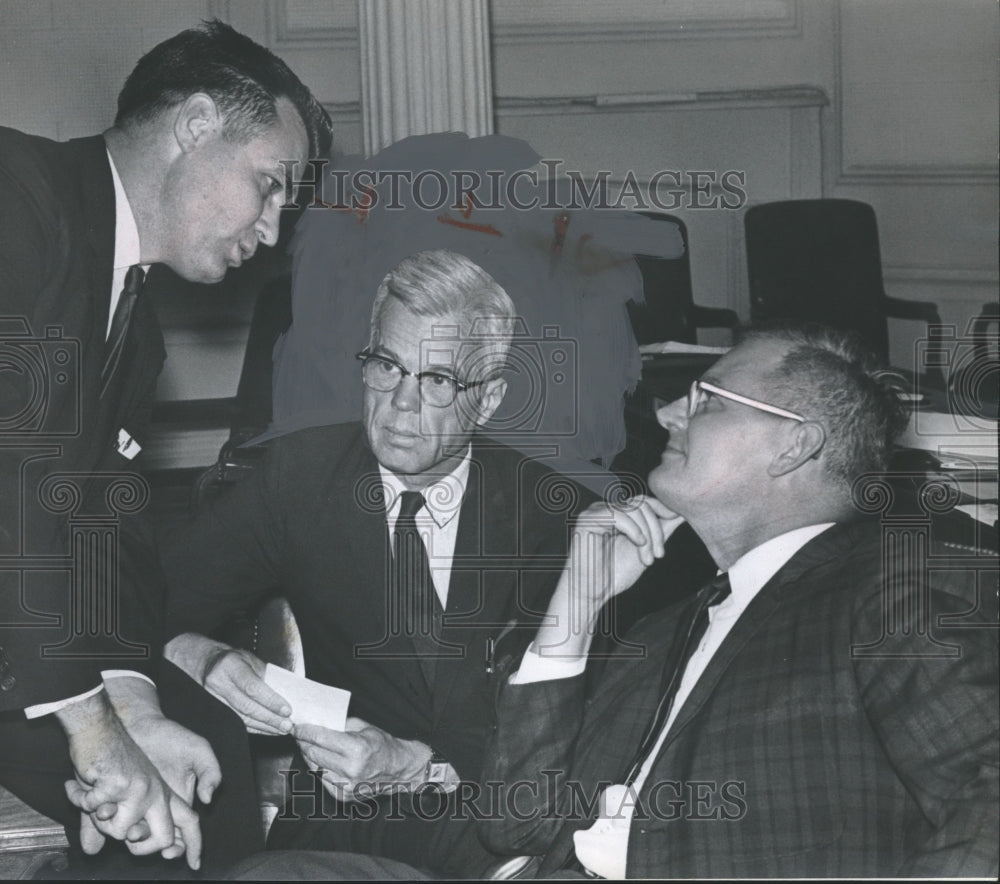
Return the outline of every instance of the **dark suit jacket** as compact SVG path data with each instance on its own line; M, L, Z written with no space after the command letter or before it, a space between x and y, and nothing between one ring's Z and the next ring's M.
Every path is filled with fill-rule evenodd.
M899 558L905 572L883 591L881 526L862 523L836 526L810 542L769 581L735 625L679 713L641 791L628 845L628 877L937 876L996 876L998 843L997 646L995 619L976 611L995 589L978 599L970 572L931 572L938 585L925 597L927 574ZM610 662L592 700L584 701L583 678L500 687L498 729L484 776L493 781L536 783L537 801L526 785L501 797L506 813L481 825L484 839L495 851L543 855L542 875L559 868L573 849L572 831L589 826L587 805L603 783L620 782L658 700L662 667L683 618L676 607L643 620L628 637L647 646L647 658ZM519 814L510 813L510 798L516 798Z
M163 341L150 300L139 298L119 373L105 398L98 396L112 281L115 220L113 183L102 136L58 143L0 127L0 369L0 648L0 666L7 667L0 681L0 710L14 710L76 694L99 683L100 668L148 668L148 663L131 656L108 661L126 648L116 640L77 634L73 658L42 657L43 649L70 638L70 559L67 522L72 513L117 515L125 501L105 495L116 478L94 474L132 472L134 465L114 449L119 430L124 427L142 445L154 384L164 359ZM151 637L146 628L155 618L148 580L133 580L148 559L141 525L120 524L119 635L144 646ZM67 472L80 497L69 513L38 501L44 477Z
M485 665L486 639L500 635L514 619L524 647L531 640L562 567L566 552L568 507L586 505L590 495L514 449L475 439L466 493L462 503L442 639L455 645L457 656L439 659L433 693L415 662L412 642L382 644L388 634L386 572L391 549L377 464L359 423L304 430L272 441L265 464L162 545L168 581L167 634L189 631L208 633L276 588L289 600L302 637L307 676L352 691L350 713L403 738L422 740L446 756L465 779L478 778L492 711L492 693ZM559 488L573 489L568 498L560 499Z

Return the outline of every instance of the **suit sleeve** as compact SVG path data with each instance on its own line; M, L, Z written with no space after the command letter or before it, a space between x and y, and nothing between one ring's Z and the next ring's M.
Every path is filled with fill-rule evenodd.
M486 846L496 853L542 855L548 852L567 817L566 808L569 798L565 783L572 768L575 746L583 724L585 706L583 677L516 685L507 684L505 675L498 689L496 729L487 751L484 773L485 780L497 794L502 813L485 819L480 826L480 835Z
M66 441L49 445L32 430L32 417L39 405L38 377L31 370L31 361L39 355L35 341L38 302L52 268L59 263L60 213L42 164L31 151L4 136L0 141L0 444L0 516L0 557L10 557L0 572L0 709L18 709L75 696L101 684L99 661L76 656L41 658L44 650L58 646L64 637L65 614L60 621L47 613L65 611L65 575L49 571L29 571L17 567L17 558L29 551L24 545L28 541L31 553L65 555L65 548L52 528L54 520L24 499L25 466L31 456L46 457L51 464L59 463L55 456ZM27 348L12 344L10 340L27 335Z
M273 442L264 463L187 522L167 534L162 542L162 558L168 586L166 612L166 639L184 632L210 633L237 614L252 608L266 595L280 586L284 551L284 523L280 493L282 472L283 448L280 439Z
M909 618L886 636L878 657L854 655L855 670L864 709L896 771L919 806L930 827L928 833L897 874L903 877L997 877L1000 827L998 781L998 656L996 626L972 615L975 605L948 592L932 592L929 631L918 620L927 614L910 605ZM855 623L878 623L884 615L885 596L879 591ZM941 628L949 620L962 628Z

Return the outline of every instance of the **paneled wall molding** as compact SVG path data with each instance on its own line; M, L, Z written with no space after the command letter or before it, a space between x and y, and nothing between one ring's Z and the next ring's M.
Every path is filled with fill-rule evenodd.
M358 42L358 8L355 0L328 0L324 4L304 3L299 0L273 0L265 6L269 46L276 51L292 49L325 48L333 50L346 47L355 48Z
M496 97L495 110L498 117L508 116L629 113L639 110L674 110L708 111L735 109L760 109L772 107L821 107L830 103L826 93L820 88L808 86L745 90L713 91L682 93L636 93L572 96Z
M1000 285L1000 274L997 270L960 268L926 267L911 265L883 266L883 277L887 280L903 282L941 283L970 286L991 285L996 286Z
M843 0L836 0L833 13L834 111L829 122L833 129L828 138L831 153L832 187L856 185L920 185L996 183L1000 178L1000 169L997 164L967 163L921 163L891 162L885 163L849 162L847 158L846 141L845 106L847 93L844 68Z
M492 88L487 0L424 0L420 3L398 3L391 0L358 0L361 61L361 87L364 152L369 155L407 136L446 131L462 131L473 137L490 134L493 130Z
M997 166L979 165L970 164L953 166L932 164L855 164L846 167L841 163L836 181L836 185L939 185L943 184L954 185L988 183L996 183L1000 178Z
M757 0L752 4L741 0L672 0L671 4L650 0L618 0L614 3L596 3L585 0L548 0L544 4L532 0L492 0L492 28L496 45L563 42L626 41L721 38L799 37L802 33L801 0Z

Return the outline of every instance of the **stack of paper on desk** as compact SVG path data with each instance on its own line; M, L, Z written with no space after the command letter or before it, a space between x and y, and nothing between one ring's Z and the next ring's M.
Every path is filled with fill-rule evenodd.
M998 421L992 419L927 411L916 411L911 415L908 427L897 443L905 447L916 448L936 453L941 460L947 461L952 455L986 468L996 468L998 453Z
M290 718L294 724L310 724L319 725L332 730L344 731L351 692L326 685L295 674L272 664L267 664L265 674L265 683L284 698L292 709Z

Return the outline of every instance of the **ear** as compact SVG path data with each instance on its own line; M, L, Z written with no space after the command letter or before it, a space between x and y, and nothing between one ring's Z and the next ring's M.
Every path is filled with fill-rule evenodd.
M792 472L819 455L825 443L825 431L821 424L814 421L808 421L796 424L784 448L775 455L768 468L768 474L775 478Z
M476 420L476 424L480 426L490 419L497 409L504 398L507 388L507 381L503 378L495 378L486 382L481 388L481 393Z
M193 93L179 106L174 123L174 136L182 152L186 154L221 133L223 121L221 113L214 100L206 93Z

